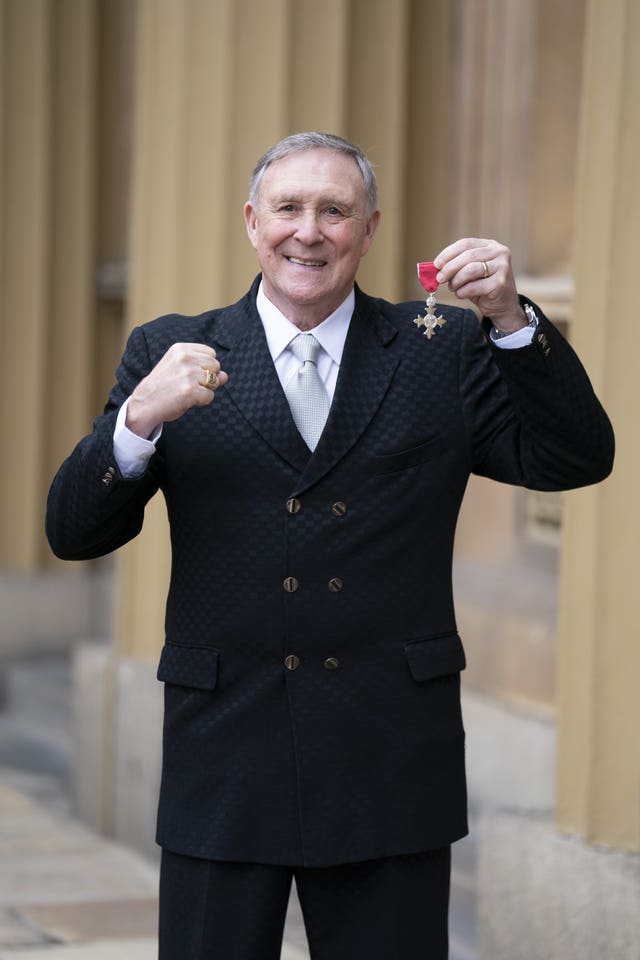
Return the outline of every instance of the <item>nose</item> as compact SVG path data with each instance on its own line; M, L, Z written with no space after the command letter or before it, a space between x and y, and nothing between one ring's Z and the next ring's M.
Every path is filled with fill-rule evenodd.
M312 245L322 240L322 235L317 217L315 211L308 210L301 213L296 224L295 238L306 245Z

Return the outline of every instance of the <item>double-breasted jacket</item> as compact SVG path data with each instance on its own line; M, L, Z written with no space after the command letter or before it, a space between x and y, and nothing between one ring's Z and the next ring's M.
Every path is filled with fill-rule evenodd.
M611 469L612 430L576 354L543 315L530 347L500 351L490 344L473 312L442 307L447 323L429 340L413 322L422 304L395 305L357 293L329 420L312 455L294 425L255 307L256 284L237 304L194 317L167 316L133 330L104 412L60 469L50 491L46 529L55 553L69 559L92 558L114 550L140 532L146 502L160 489L167 504L172 546L172 571L166 611L166 635L157 675L166 688L158 841L173 851L205 858L316 866L415 852L448 844L467 832L463 734L458 681L466 660L455 620L451 581L452 551L458 511L470 472L547 491L600 481ZM122 402L176 340L213 345L229 380L210 406L192 408L178 421L166 424L144 475L124 480L115 463L112 440L116 415Z

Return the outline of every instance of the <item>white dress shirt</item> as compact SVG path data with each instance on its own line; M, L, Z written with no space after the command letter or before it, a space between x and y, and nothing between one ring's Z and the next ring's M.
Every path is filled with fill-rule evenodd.
M355 306L355 293L353 289L348 296L333 313L310 331L320 344L317 362L318 373L324 384L331 402L334 395L336 383L349 325ZM300 361L296 359L289 347L290 343L301 332L266 296L261 282L257 295L256 306L264 327L267 343L283 389L300 367Z
M318 372L332 402L350 321L355 305L355 293L353 289L348 296L333 313L311 331L321 345L317 363ZM299 367L299 362L288 347L291 342L301 330L289 320L282 313L266 296L261 281L257 295L256 306L264 328L267 344L283 389ZM116 422L113 444L115 459L122 476L127 479L132 479L143 474L162 431L161 424L147 440L135 434L125 425L128 400L120 408ZM494 341L500 349L513 349L531 344L534 328L529 326Z

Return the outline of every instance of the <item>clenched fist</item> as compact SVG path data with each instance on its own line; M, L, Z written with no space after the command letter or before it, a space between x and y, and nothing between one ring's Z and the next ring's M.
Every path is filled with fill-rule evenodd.
M167 351L162 358L145 378L141 380L131 395L127 409L126 426L134 433L142 437L149 437L162 423L176 420L192 407L210 404L215 397L215 387L224 385L228 379L227 374L222 371L214 350L205 344L189 343L175 343ZM207 380L213 380L213 384L207 385Z

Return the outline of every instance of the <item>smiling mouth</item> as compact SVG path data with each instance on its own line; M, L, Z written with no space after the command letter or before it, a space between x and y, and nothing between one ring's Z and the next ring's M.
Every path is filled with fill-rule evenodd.
M291 263L305 267L315 267L313 268L323 267L326 265L326 261L320 260L304 260L291 256L284 257Z

